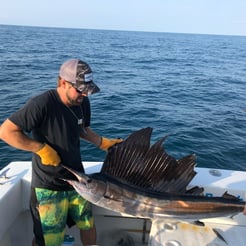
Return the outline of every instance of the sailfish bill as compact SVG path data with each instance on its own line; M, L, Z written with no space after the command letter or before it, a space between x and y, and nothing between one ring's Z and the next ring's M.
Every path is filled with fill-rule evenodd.
M77 191L80 195L92 203L104 208L138 217L151 218L174 218L184 220L198 220L203 218L207 218L232 215L242 212L245 208L245 203L237 198L226 193L221 197L207 197L203 195L203 188L199 187L187 188L196 173L194 169L196 162L194 155L190 155L178 160L167 154L163 147L164 137L151 146L150 141L152 128L147 127L133 133L122 142L110 148L102 167L101 172L88 175L79 173L69 168L65 167L75 175L78 180L67 180Z

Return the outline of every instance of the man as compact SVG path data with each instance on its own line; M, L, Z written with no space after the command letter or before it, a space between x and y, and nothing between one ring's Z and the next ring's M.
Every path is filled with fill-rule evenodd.
M33 152L32 165L32 177L30 207L33 220L33 229L35 237L33 241L33 245L44 246L57 246L62 244L66 224L71 225L76 224L80 231L80 235L83 245L92 245L96 244L96 232L90 204L76 193L76 191L62 179L71 178L71 175L62 165L70 167L78 171L84 171L81 161L80 150L80 138L84 139L94 144L105 151L113 145L121 141L120 139L108 139L100 136L90 128L90 104L87 96L100 91L92 79L92 72L90 66L86 63L77 59L73 59L67 61L61 66L58 79L57 88L46 92L33 98L22 108L10 116L0 127L0 138L13 147L27 151ZM29 136L28 132L32 132L32 137Z

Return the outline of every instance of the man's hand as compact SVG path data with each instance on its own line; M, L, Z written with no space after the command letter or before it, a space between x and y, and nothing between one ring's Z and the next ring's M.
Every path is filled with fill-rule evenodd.
M101 149L105 151L106 151L111 147L114 145L123 141L123 139L110 139L103 137L101 139L101 143L99 147Z
M40 156L42 164L46 165L57 166L61 163L61 160L59 156L55 150L50 146L48 144L44 144L44 146L39 150L35 152L36 154Z

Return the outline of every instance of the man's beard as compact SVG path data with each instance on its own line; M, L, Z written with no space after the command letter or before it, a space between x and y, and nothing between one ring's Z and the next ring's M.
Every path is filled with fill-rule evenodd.
M67 92L66 97L67 95L68 104L72 106L77 106L81 104L83 100L82 101L81 98L83 99L83 97L80 97L76 98L78 99L78 98L81 100L78 101L79 100L75 100L71 98L68 94Z

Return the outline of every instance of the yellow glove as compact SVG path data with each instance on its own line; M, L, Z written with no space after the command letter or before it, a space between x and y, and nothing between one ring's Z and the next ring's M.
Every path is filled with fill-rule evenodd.
M35 152L36 154L40 156L42 164L46 165L57 166L61 163L61 160L59 156L55 150L50 146L48 144L44 144L44 146L39 150Z
M101 139L101 143L99 147L100 149L106 151L111 147L114 145L123 141L123 139L110 139L103 137Z

